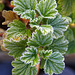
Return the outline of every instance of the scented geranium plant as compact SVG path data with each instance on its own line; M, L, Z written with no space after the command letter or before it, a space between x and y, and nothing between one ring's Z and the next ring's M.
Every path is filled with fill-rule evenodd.
M57 4L55 0L15 0L11 3L13 3L14 7L13 11L19 15L21 19L28 20L30 21L26 24L25 24L21 21L16 19L12 22L8 24L8 30L6 32L7 36L5 40L4 38L4 44L5 48L9 50L9 55L13 56L15 59L16 60L12 62L12 66L14 67L12 71L12 75L37 75L37 69L36 67L39 63L41 69L44 69L44 72L49 75L53 75L53 73L58 74L62 73L65 67L64 60L64 56L63 56L66 52L68 48L68 42L65 38L64 33L67 29L68 27L68 20L64 17L61 16L58 12L57 8Z

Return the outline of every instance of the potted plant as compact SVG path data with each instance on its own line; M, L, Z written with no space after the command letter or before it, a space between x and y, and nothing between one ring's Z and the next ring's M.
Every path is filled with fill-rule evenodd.
M4 40L4 46L8 51L9 49L9 55L13 56L16 59L12 62L12 66L14 67L12 71L12 75L38 75L38 73L37 69L41 68L41 69L43 68L45 73L51 75L53 75L53 73L58 74L62 73L62 70L63 72L65 66L64 59L64 55L66 52L68 48L68 42L65 38L64 33L64 31L66 31L68 27L68 19L67 21L66 17L62 17L58 12L57 8L57 4L55 0L13 0L12 3L14 6L13 11L19 15L21 19L21 20L16 19L12 22L8 24L8 28L9 27L6 32L6 38ZM37 66L38 64L38 68L36 68Z

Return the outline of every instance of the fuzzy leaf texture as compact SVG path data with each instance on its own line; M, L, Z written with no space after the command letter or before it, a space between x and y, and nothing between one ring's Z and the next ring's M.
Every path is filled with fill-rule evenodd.
M21 17L22 18L31 20L29 21L31 22L37 22L38 20L38 18L35 18L35 16L36 14L34 10L28 10L22 14Z
M68 16L72 13L74 13L75 15L75 0L59 0L58 3L61 4L62 10L62 14L66 16Z
M25 62L26 63L31 63L31 66L34 66L39 64L40 58L38 56L38 50L36 48L32 47L29 47L25 49L27 52L23 53L23 56L21 56L21 61Z
M43 34L46 35L49 33L53 33L53 29L51 25L42 25L36 28L39 29L40 29Z
M53 33L53 27L50 25L40 25L42 26L37 25L37 23L31 23L30 26L33 27L37 27L35 28L40 29L43 34L46 35L49 33ZM38 18L37 22L40 20ZM40 19L42 19L41 17Z
M64 35L64 31L66 31L68 27L68 19L67 21L65 17L61 17L61 15L57 15L55 19L48 19L47 23L51 25L52 26L54 30L53 36L56 40L57 39L62 36Z
M26 29L25 24L18 20L15 20L9 24L9 25L7 26L11 28L8 28L7 32L7 36L8 40L10 38L21 36L26 37L26 36L30 36L31 34L31 33L29 29Z
M63 54L65 54L65 53L68 49L68 40L66 40L64 36L63 37L56 39L54 39L52 44L50 45L48 49L52 49L54 53L55 52L59 52Z
M53 39L51 35L51 33L50 33L47 35L43 35L41 31L37 29L32 35L32 38L29 39L28 44L30 46L38 47L42 46L46 47L44 46L48 46L52 43Z
M37 1L38 0L14 0L13 4L15 5L14 9L12 10L18 14L19 15L24 13L22 12L25 12L27 10L35 10L36 5Z
M21 38L21 40L17 42L18 41L10 40L12 41L6 40L4 40L4 45L7 50L9 50L9 55L14 56L14 58L20 57L25 50L25 48L27 45L26 41L27 43L27 39L23 39L23 41Z
M12 62L12 66L14 67L12 71L12 75L36 75L37 74L37 70L36 67L31 67L31 64L27 64L18 59L16 59L16 60Z
M36 18L31 22L30 23L31 28L35 27L39 27L39 25L43 18L44 17L40 16Z
M36 9L40 15L44 18L51 18L49 19L54 18L55 18L55 17L57 14L58 13L56 9L57 7L56 1L54 0L43 0L39 1L39 5L38 3Z
M63 68L64 70L65 65L63 61L64 61L64 58L61 53L57 52L53 52L55 53L52 53L50 57L46 60L44 67L45 74L46 73L50 75L53 75L53 73L57 74L62 73Z
M52 54L52 50L46 50L45 52L44 50L42 54L44 59L46 59Z

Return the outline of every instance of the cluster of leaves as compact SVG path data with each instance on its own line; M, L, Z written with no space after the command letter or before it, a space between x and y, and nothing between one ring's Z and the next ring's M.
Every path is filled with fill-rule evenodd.
M69 42L69 44L68 44L68 51L67 52L69 54L75 53L75 0L56 0L58 4L58 8L57 8L60 14L62 14L63 16L68 16L68 17L71 17L69 18L70 19L69 28L68 31L65 32L65 36L66 36L66 38L68 39ZM71 21L72 18L72 21ZM71 19L70 19L71 18Z
M57 1L58 3L58 9L61 14L65 16L70 16L75 23L74 19L75 21L75 0L59 0Z
M65 38L64 36L64 32L67 30L68 26L68 20L64 17L61 16L58 12L56 8L57 8L57 4L55 0L23 0L14 0L13 3L14 7L13 11L20 15L20 18L26 19L30 20L29 21L28 25L30 26L30 28L27 27L27 25L26 25L20 21L16 19L7 26L11 28L8 28L7 33L7 39L4 40L4 44L5 48L9 50L9 55L13 56L15 59L16 60L12 62L12 64L14 68L12 71L12 74L15 75L36 75L37 73L36 65L40 64L41 68L44 68L45 73L52 75L53 73L57 74L61 73L64 68L65 67L63 54L65 54L68 48L68 42ZM43 60L44 60L44 62L40 61Z

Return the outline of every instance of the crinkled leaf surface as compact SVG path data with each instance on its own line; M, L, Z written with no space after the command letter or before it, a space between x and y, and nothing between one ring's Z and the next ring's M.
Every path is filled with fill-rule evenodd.
M54 39L53 42L49 47L49 49L51 49L55 52L59 52L63 54L67 51L68 47L68 41L64 38L66 37L60 37L62 38Z
M33 25L33 27L37 27L36 28L41 30L42 34L47 35L49 33L53 33L53 27L50 25L40 25L42 26L37 25Z
M40 29L43 34L47 35L49 33L53 33L53 27L50 25L42 25L36 28Z
M12 41L6 40L4 40L4 44L6 49L9 50L9 55L16 57L14 58L20 57L25 50L25 48L27 45L26 41L27 43L27 39L23 39L23 40L18 41L10 40Z
M7 31L7 37L8 39L16 36L20 36L20 35L24 37L26 36L30 36L31 34L30 30L28 29L26 29L25 24L18 20L15 20L9 24L8 27L10 27Z
M46 47L44 46L48 46L52 43L53 39L51 35L51 33L50 33L47 35L43 35L41 31L37 29L32 35L32 38L29 39L28 44L30 46L38 47L42 46Z
M30 23L31 28L35 27L39 27L39 25L43 18L44 17L40 16L36 18Z
M31 63L32 66L38 65L40 60L38 56L38 50L36 48L32 47L30 47L26 48L26 50L28 52L23 53L23 56L21 56L21 61L25 62L26 63Z
M31 67L31 64L27 64L18 59L16 59L16 60L12 62L12 66L14 67L12 71L12 75L36 75L37 74L37 70L36 67Z
M35 12L34 10L28 10L22 14L21 17L22 18L31 20L29 21L31 22L37 22L38 18L35 18L36 13Z
M52 54L52 50L45 50L47 51L43 51L43 58L46 59Z
M46 18L50 18L50 19L55 17L57 14L57 10L56 9L57 5L55 0L41 0L39 3L39 5L38 3L36 9L42 17Z
M52 53L50 57L46 60L44 68L45 73L49 74L50 75L54 74L53 73L57 74L61 73L64 68L65 65L63 61L64 61L64 58L61 53L57 52L53 52L55 53Z
M58 16L54 19L48 19L47 23L51 25L52 26L54 30L54 34L53 35L55 39L56 37L56 39L62 36L63 36L64 33L63 32L67 30L68 26L68 19L67 21L65 17L61 17L61 15L56 15Z
M27 10L35 10L36 5L37 1L38 0L14 0L14 6L15 4L14 11L15 12L19 15L24 13L22 12L25 12Z

